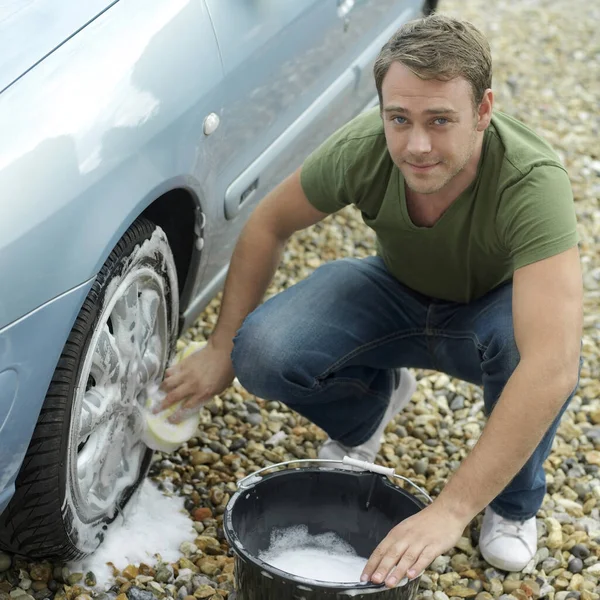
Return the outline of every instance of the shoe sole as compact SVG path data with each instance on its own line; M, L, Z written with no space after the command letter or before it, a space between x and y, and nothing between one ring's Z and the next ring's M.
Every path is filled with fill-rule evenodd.
M480 552L485 561L494 568L502 570L508 572L512 572L517 573L522 571L527 565L531 561L529 561L521 566L515 566L515 565L498 558L486 556L486 554L480 548Z

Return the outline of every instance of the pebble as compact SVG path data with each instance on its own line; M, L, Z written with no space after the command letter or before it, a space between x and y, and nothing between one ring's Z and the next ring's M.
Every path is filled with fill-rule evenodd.
M590 551L588 547L582 544L575 544L570 550L571 554L577 558L584 560L590 555Z
M460 575L454 572L448 572L450 573L445 573L439 576L439 582L443 590L445 590L450 587L460 579Z
M210 597L217 592L212 586L208 585L200 585L194 593L195 598L202 599Z
M445 555L441 555L435 559L431 564L429 568L433 571L437 573L442 574L446 571L450 562L451 558Z
M455 585L446 590L446 593L451 597L455 596L461 598L473 598L477 595L477 591L467 587L459 585Z
M456 396L452 401L450 404L450 408L452 411L456 411L461 410L464 408L465 404L465 398L461 396Z
M549 549L546 547L542 547L537 550L535 555L534 556L534 561L536 566L538 565L549 557L550 553Z
M554 595L555 591L554 587L548 583L544 583L540 589L540 597L543 598L548 597L546 596Z
M420 475L424 475L426 472L427 468L429 464L429 460L426 458L422 458L424 459L419 459L414 465L414 470L416 474Z
M427 574L423 574L419 582L419 588L422 589L428 590L432 590L434 586L432 579Z
M246 419L248 423L254 426L262 425L263 419L262 415L255 413L249 413Z
M245 401L245 406L248 412L252 414L259 414L261 413L261 409L256 402L250 401Z
M458 542L455 545L455 547L470 555L474 552L474 550L470 541L469 538L463 536L463 537L459 538Z
M174 572L172 565L165 565L164 563L159 565L157 569L156 568L155 580L162 583L168 583L173 578Z
M547 547L551 549L555 549L561 547L563 543L563 538L561 524L556 518L550 518L545 519L545 524L548 532Z
M155 597L153 593L149 591L143 590L137 587L133 586L128 590L127 595L129 600L155 600Z
M192 511L192 516L195 521L203 521L212 517L212 510L207 507L200 507Z
M459 573L466 570L470 567L468 558L465 554L457 553L451 559L450 564L453 570Z
M235 452L241 449L246 447L247 444L247 440L243 438L236 438L232 443L230 448L232 452Z
M194 466L203 465L207 465L215 463L219 459L219 455L213 452L197 451L193 453L192 452L191 463Z
M600 427L594 427L587 430L585 435L590 442L595 445L600 445Z
M575 573L580 573L583 569L583 561L579 558L573 558L569 561L568 566L568 570L572 573L577 574Z
M553 557L550 557L542 562L542 568L544 572L549 573L555 569L561 564L559 560Z
M505 580L503 584L503 588L505 593L509 594L520 588L521 584L521 580L507 580L509 579Z

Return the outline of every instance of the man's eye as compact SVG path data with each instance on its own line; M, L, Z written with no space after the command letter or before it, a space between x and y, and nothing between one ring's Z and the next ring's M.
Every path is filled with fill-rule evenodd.
M393 120L396 124L401 125L406 124L406 118L399 116L395 117L394 116Z
M434 120L434 122L438 125L444 125L448 123L450 121L446 118L441 117Z

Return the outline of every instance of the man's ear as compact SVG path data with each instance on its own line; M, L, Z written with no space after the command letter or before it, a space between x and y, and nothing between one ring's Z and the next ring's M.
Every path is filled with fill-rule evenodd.
M493 108L494 98L493 93L491 89L487 89L484 93L481 103L479 104L477 118L477 131L484 131L489 125L491 120Z

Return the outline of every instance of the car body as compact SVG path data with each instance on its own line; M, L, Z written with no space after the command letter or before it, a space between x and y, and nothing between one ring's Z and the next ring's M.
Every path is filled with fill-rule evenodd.
M7 510L24 457L31 449L32 436L53 376L82 305L116 244L141 215L161 227L169 240L177 272L179 301L177 334L186 330L220 289L239 232L256 203L294 169L327 136L377 100L371 68L382 45L402 23L434 8L420 0L88 0L16 0L0 10L0 310L0 514Z

